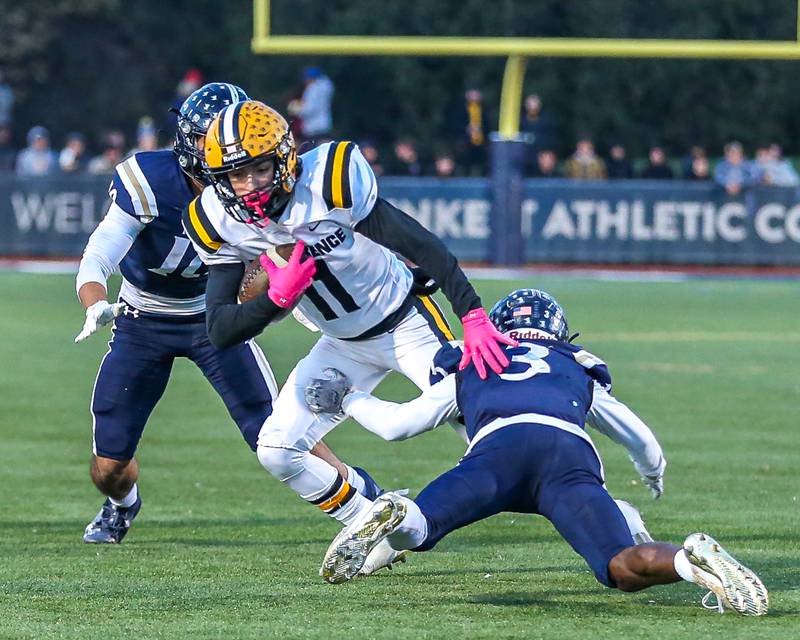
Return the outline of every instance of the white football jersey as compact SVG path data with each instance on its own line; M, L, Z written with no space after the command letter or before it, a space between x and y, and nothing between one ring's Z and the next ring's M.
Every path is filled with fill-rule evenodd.
M377 185L373 171L353 142L331 142L319 146L301 156L303 170L297 181L292 197L280 218L262 228L237 221L227 214L211 186L189 205L187 231L203 261L209 265L252 261L270 247L302 240L318 264L314 282L299 302L300 311L325 334L340 338L356 337L375 326L402 305L412 286L412 276L408 268L390 250L354 231L355 226L369 214L377 200Z

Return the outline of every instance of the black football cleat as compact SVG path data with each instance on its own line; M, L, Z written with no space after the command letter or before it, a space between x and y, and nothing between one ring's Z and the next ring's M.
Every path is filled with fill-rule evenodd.
M127 533L142 504L142 499L138 496L136 502L130 507L126 508L114 506L107 497L95 519L87 525L83 537L84 543L101 544L119 544Z

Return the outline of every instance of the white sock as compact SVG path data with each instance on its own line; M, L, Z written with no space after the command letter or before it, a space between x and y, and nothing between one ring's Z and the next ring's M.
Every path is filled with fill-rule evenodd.
M127 508L131 507L136 501L138 497L138 492L137 485L135 482L127 495L121 500L117 500L109 496L111 504L118 507Z
M371 507L372 502L359 493L355 493L346 504L330 515L345 526L349 525L362 515L366 511Z
M688 582L695 582L691 564L684 550L680 549L675 555L674 560L674 567L679 576L684 580Z
M348 474L346 480L358 493L363 495L365 490L366 486L365 480L356 472L354 468L346 464L345 464Z
M391 546L396 550L414 549L419 546L426 540L428 531L427 522L421 511L415 502L403 496L402 500L406 506L406 516L399 524L393 533L387 537Z

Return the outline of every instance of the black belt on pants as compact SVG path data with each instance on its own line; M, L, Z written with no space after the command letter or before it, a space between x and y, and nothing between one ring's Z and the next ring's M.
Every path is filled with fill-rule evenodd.
M397 327L410 311L414 305L415 295L409 293L399 308L390 314L376 325L357 336L348 338L340 338L341 340L352 341L366 340L387 332Z

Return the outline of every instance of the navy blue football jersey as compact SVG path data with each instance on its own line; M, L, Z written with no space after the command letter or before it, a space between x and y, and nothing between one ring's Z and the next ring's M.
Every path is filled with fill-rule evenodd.
M207 270L185 234L181 220L182 211L195 196L170 149L138 153L118 165L109 190L112 201L124 211L146 225L137 237L131 248L121 262L120 269L125 279L136 287L152 294L181 299L195 298L205 293Z
M580 347L569 343L545 340L521 341L518 347L503 347L511 363L500 376L488 369L488 378L482 381L473 365L459 372L458 365L463 353L459 343L444 344L434 358L430 381L433 385L452 373L456 375L457 403L464 417L468 437L471 441L479 429L495 419L512 417L519 414L534 413L560 419L583 427L593 398L593 389L595 380L610 391L611 379L605 363Z

